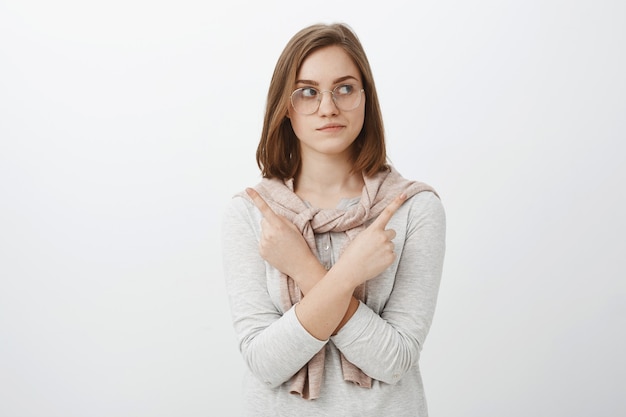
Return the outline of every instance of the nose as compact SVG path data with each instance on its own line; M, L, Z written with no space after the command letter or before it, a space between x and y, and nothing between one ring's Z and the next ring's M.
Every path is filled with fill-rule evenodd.
M320 94L320 102L318 111L320 115L330 116L331 115L335 115L339 112L334 99L332 91L321 91Z

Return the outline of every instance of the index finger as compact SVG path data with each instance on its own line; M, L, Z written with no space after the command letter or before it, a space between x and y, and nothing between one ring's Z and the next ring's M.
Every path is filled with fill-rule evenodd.
M267 219L271 219L276 215L271 208L258 192L252 188L246 188L246 192L252 200L255 205L260 211L263 217Z
M407 197L405 193L402 193L389 203L374 222L370 225L384 229L391 218L402 204L403 204Z

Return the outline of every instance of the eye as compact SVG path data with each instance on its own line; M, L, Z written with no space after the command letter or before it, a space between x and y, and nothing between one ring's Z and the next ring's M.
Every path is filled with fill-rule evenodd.
M317 97L318 93L319 92L315 89L311 87L304 87L306 88L302 88L300 94L303 98L313 98Z
M355 88L353 85L349 84L344 84L346 85L340 85L335 88L335 94L342 96L352 94Z

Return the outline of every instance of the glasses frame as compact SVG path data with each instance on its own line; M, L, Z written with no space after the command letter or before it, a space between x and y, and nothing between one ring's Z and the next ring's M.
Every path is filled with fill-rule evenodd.
M353 108L349 109L343 109L338 106L335 96L335 90L344 86L353 84L342 84L337 86L331 90L319 90L314 87L302 87L298 88L291 93L290 98L290 102L292 107L296 113L304 115L311 115L315 113L319 110L324 93L330 93L333 102L336 108L342 111L351 111L357 108L361 104L362 95L365 91L364 88L358 89L358 100L356 104ZM305 89L312 89L318 92L317 105L313 111L309 113L305 113L297 110L293 100L296 93Z

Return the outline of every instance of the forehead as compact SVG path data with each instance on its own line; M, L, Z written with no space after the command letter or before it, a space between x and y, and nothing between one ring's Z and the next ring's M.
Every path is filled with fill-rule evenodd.
M303 62L297 74L297 80L308 80L320 82L331 82L336 79L347 76L351 76L360 79L360 72L357 66L345 50L339 46L334 45L332 46L324 47L317 50L310 54Z

